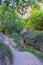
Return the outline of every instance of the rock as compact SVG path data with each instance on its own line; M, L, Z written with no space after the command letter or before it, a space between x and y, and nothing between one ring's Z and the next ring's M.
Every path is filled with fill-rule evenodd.
M40 43L40 50L43 54L43 43Z
M35 47L34 48L43 52L43 31L28 31L24 33L23 34L23 38L25 42L24 41L24 45L27 45Z

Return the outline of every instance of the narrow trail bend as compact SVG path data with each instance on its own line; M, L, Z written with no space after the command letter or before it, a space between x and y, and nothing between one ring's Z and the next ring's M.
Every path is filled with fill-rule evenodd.
M3 35L1 32L0 37L0 38L3 42L4 40L4 43L9 45L12 51L14 58L13 65L43 65L43 63L35 56L31 53L29 52L22 52L13 48L11 44L9 44L10 42L13 43L11 38L8 38L10 37Z

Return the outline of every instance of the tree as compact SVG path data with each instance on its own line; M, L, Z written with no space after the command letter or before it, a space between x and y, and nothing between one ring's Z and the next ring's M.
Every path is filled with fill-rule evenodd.
M35 0L4 0L4 4L6 6L3 6L7 8L8 7L16 7L18 11L19 7L20 8L22 12L21 15L25 14L26 10L27 7L31 5L31 6L35 4ZM3 0L2 0L2 1L3 1Z

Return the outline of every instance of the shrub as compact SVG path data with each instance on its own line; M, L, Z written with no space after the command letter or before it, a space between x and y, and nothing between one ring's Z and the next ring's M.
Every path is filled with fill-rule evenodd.
M9 33L10 34L16 32L20 32L22 30L23 26L23 24L21 23L23 23L21 18L16 14L15 9L16 8L7 8L7 10L2 8L4 7L1 5L0 6L0 31L4 32L5 33Z
M38 2L42 2L43 4L43 0L38 0Z
M0 62L2 65L7 65L7 63L9 61L10 65L13 63L13 55L12 55L11 49L9 48L9 46L5 45L3 42L0 42ZM6 57L8 58L6 59ZM8 59L8 60L7 60Z
M14 33L12 36L14 40L14 42L16 42L19 46L20 44L20 35L18 33Z
M32 10L29 17L24 21L26 21L25 24L25 28L28 30L43 30L43 10Z
M34 10L37 9L35 10L40 10L41 9L39 4L36 2L35 2L32 9Z

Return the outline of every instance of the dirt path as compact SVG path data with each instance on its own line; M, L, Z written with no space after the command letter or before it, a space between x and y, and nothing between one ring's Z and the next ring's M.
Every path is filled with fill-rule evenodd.
M16 52L15 57L15 65L42 65L42 64L39 60L38 58L37 58L32 54L28 52Z
M29 52L20 52L19 50L15 50L11 45L11 44L9 44L11 41L12 44L12 38L11 40L9 37L2 35L1 37L0 35L0 39L3 40L4 40L4 41L7 45L8 43L11 49L14 57L13 64L14 65L43 65L43 63L35 56L31 53Z

